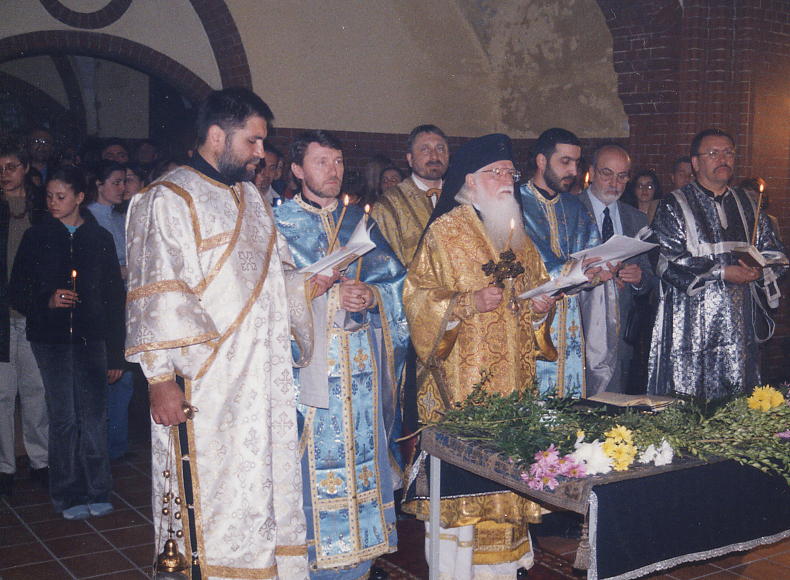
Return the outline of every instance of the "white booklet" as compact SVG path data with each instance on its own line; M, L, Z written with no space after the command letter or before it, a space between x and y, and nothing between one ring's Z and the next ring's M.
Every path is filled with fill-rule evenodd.
M374 224L367 225L368 221L364 218L359 221L346 245L313 263L300 269L299 272L312 275L319 274L330 276L334 268L340 271L344 270L356 259L370 251L376 247L375 243L370 239L370 231Z
M519 299L528 299L539 295L546 294L552 296L568 292L579 286L589 281L583 272L581 260L575 260L566 274L562 274L556 278L523 293L518 296Z
M588 268L601 265L605 266L606 262L617 263L646 252L657 246L658 244L643 241L639 239L621 235L614 235L606 242L598 246L573 253L571 256L581 261L585 258L590 257L595 257L600 258L593 263L587 265Z

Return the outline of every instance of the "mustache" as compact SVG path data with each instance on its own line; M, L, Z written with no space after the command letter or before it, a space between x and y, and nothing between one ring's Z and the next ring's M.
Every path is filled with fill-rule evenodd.
M429 161L425 164L428 166L444 166L444 163L440 161Z

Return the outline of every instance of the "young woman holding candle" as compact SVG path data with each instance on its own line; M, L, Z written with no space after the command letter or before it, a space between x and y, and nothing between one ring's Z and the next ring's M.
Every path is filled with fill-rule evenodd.
M25 232L16 256L10 282L9 294L11 305L27 317L27 334L43 378L50 421L49 448L50 474L50 494L55 508L67 519L80 519L107 514L114 509L109 500L111 480L107 443L107 382L118 380L123 359L124 321L124 290L112 235L97 224L90 212L81 210L85 188L83 174L76 168L61 168L51 175L46 184L47 206L51 217Z

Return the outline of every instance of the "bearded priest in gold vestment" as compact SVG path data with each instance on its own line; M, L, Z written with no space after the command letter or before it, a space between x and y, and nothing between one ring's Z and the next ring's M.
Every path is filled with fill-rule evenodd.
M404 303L416 352L425 370L418 394L418 409L421 423L437 420L448 406L464 400L479 380L482 369L491 375L484 388L506 394L518 389L534 389L535 359L557 357L547 334L554 299L544 295L521 301L516 296L549 280L543 262L523 228L520 208L514 196L514 183L520 177L513 164L510 138L499 133L477 138L463 145L451 158L442 193L420 246L410 266L404 290ZM529 568L534 563L527 523L539 521L540 506L461 469L448 476L442 475L440 578L515 578L518 567ZM429 508L422 491L426 482L425 457L422 453L412 467L406 509L427 521ZM522 266L498 282L483 266L490 261L495 265L504 260Z

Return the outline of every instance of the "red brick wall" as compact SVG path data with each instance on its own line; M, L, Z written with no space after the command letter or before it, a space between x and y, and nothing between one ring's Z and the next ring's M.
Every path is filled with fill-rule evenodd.
M635 168L647 167L656 168L666 187L672 159L686 154L693 134L707 127L718 126L734 135L738 152L736 181L753 175L766 178L771 201L770 212L779 217L784 241L790 241L790 56L790 3L786 0L684 0L682 9L678 0L598 0L612 34L619 92L630 121L629 145L633 155ZM772 380L789 379L790 373L786 360L790 350L790 282L786 279L783 284L784 300L776 316L777 326L775 337L765 348L763 367L766 378Z

